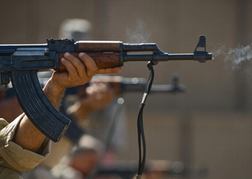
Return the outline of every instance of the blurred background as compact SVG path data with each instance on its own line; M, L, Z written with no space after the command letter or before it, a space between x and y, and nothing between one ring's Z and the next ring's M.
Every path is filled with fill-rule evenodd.
M188 1L184 0L129 0L125 1L119 0L80 0L70 1L28 0L18 1L10 0L1 2L2 9L0 13L1 20L0 43L46 43L46 38L59 39L59 27L64 20L71 18L80 18L88 20L92 25L90 40L120 40L124 42L151 42L156 43L162 51L170 53L186 52L193 53L200 35L206 35L207 47L207 52L213 52L214 60L202 64L195 61L179 61L161 62L154 67L155 71L154 84L171 84L172 76L175 72L179 74L180 83L188 87L184 93L178 93L174 95L169 93L160 93L150 94L144 112L144 123L147 146L147 159L160 160L179 161L192 168L194 173L190 178L238 179L252 178L252 120L251 116L252 102L252 70L249 58L235 69L225 55L230 49L245 46L249 49L252 41L252 12L252 1L246 0L213 0L209 1L195 0ZM123 97L127 108L127 140L124 141L125 145L119 152L119 160L138 161L137 134L136 122L142 93L125 93ZM141 77L148 78L149 71L145 62L126 62L123 67L123 73L117 74L126 77ZM200 175L196 170L205 167L209 169L208 175ZM221 49L223 53L219 53Z

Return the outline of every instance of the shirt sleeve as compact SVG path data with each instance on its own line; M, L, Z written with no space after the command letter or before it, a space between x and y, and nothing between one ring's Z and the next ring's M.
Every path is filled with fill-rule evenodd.
M24 149L20 146L12 141L13 138L16 130L21 120L24 116L24 114L22 114L9 124L3 119L0 118L0 166L9 168L14 170L18 172L24 172L32 169L41 163L46 157L49 154L50 150L50 140L46 139L39 150L39 152L37 153Z

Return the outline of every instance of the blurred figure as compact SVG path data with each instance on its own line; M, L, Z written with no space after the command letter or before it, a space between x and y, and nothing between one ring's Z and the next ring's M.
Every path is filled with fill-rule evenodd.
M127 134L126 114L126 110L122 99L117 96L113 96L115 97L111 100L110 104L103 108L94 112L85 120L80 120L83 124L79 124L86 128L87 133L93 136L101 141L105 146L102 156L103 158L102 162L108 165L116 161L118 153L119 152L127 147L127 139L126 132ZM102 85L102 78L98 79L96 75L95 81L91 82L95 84L92 88L87 88L87 93L93 90L97 87L99 88L105 84ZM100 98L104 98L105 96L101 94L97 94L95 101ZM107 85L111 87L113 90L114 95L117 93L114 88L110 86L108 81ZM113 81L113 78L110 79ZM78 117L81 118L81 116Z
M96 81L92 80L92 86L87 88L87 94L92 93L96 93L92 97L86 98L82 98L78 99L74 105L70 106L67 110L68 114L74 114L74 117L80 126L84 127L87 134L91 135L99 140L104 143L106 150L104 154L104 160L108 163L116 160L117 152L124 149L127 145L126 140L127 142L126 128L127 130L126 119L126 110L124 105L122 103L124 102L118 102L119 97L115 94L116 92L113 87L109 85L109 82L105 82L103 83L102 79L96 78ZM88 20L77 18L63 20L60 26L59 35L60 38L68 38L76 40L74 41L83 40L87 40L92 38L91 34L92 30L92 24ZM85 103L95 110L90 109L88 117L85 113L86 112ZM103 102L111 100L109 104L106 104ZM115 124L117 126L112 129Z
M126 114L126 110L122 99L117 96L114 97L110 104L103 108L102 100L98 98L108 98L107 94L96 94L93 99L89 98L88 100L90 100L88 104L92 104L91 100L96 106L101 105L100 110L96 108L96 112L90 112L88 118L83 114L84 110L84 105L80 103L85 102L85 98L80 99L72 106L67 110L69 114L75 113L75 118L80 126L84 127L86 132L92 136L103 142L106 148L106 152L104 154L104 161L108 164L116 160L117 152L126 148L127 146L127 133ZM92 26L90 22L84 19L67 19L62 22L59 33L60 38L68 38L76 40L87 40L91 38L91 32ZM89 90L95 91L100 88L101 91L105 86L112 89L109 83L102 83L102 79L97 78L96 77L97 81L93 81L93 86L87 89L87 94Z
M89 135L84 135L80 140L80 146L77 147L77 146L72 149L70 153L63 158L58 165L53 168L51 172L52 172L54 176L58 179L82 179L87 177L90 173L96 166L98 161L99 161L99 157L103 147L104 147L102 143L100 141Z
M73 19L67 19L62 22L60 26L59 33L59 38L68 38L76 40L74 41L81 40L86 40L90 38L91 36L91 24L88 20L75 18Z

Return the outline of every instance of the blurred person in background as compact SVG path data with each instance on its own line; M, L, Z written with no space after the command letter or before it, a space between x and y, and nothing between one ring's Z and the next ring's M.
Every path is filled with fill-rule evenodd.
M92 113L87 117L81 114L81 107L80 103L78 103L82 101L82 98L73 105L69 107L68 112L78 114L75 118L80 126L84 127L86 132L90 135L96 138L102 142L105 146L105 150L102 155L106 164L116 161L117 153L127 147L127 135L126 112L125 105L121 102L119 102L121 98L119 96L115 96L115 91L113 91L114 95L110 103L106 106L100 102L96 103L97 99L102 98L103 101L106 96L105 94L96 95L93 100L96 105L96 111ZM62 22L59 33L60 38L68 38L76 40L88 40L92 39L91 34L92 24L88 21L84 19L80 19L67 19ZM96 81L93 81L93 87L86 90L98 90L103 86L105 86L111 90L113 90L108 82L103 83L103 79L96 76ZM101 106L98 111L98 107L99 103ZM112 82L114 80L111 78ZM91 104L91 101L88 103Z
M55 178L60 179L81 179L85 178L90 175L90 174L96 166L99 161L100 155L103 148L104 147L102 142L95 138L89 135L85 135L79 140L80 146L76 146L72 148L72 149L60 162L60 163L51 170L52 173Z

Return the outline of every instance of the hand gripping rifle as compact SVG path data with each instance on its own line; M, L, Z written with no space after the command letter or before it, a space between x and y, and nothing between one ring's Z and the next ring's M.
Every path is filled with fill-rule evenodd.
M44 71L53 69L57 71L65 71L64 66L60 64L60 60L66 51L76 56L81 52L84 52L91 56L96 63L98 68L122 66L124 62L133 61L151 61L155 63L160 61L179 60L195 60L201 62L212 59L212 54L207 52L206 51L206 40L205 36L200 36L199 41L194 52L190 53L170 54L160 51L155 43L144 43L140 44L130 43L125 43L118 41L75 41L70 39L54 40L53 39L47 40L47 44L4 44L0 45L0 84L7 85L11 80L19 102L23 110L34 125L45 135L50 139L55 142L59 141L60 137L63 135L71 121L55 109L47 99L41 89L37 76L37 71ZM150 54L129 54L129 52L140 52L142 51L153 52ZM201 47L201 51L197 49Z

